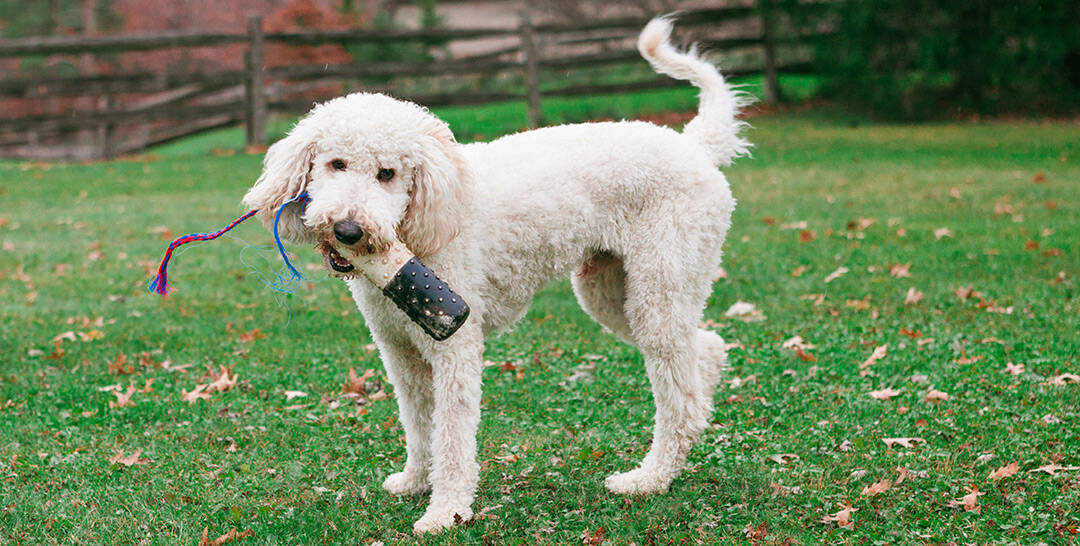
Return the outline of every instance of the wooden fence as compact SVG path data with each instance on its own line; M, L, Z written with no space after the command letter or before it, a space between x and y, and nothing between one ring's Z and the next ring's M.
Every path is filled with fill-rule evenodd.
M258 146L266 143L266 119L271 112L292 114L307 111L313 103L350 89L386 92L430 106L477 104L525 99L530 126L543 125L541 105L544 97L612 93L686 85L650 72L629 70L629 77L576 81L570 75L583 71L645 65L632 44L647 18L608 19L573 25L535 24L523 13L518 28L470 29L312 31L265 33L259 16L250 17L247 33L165 32L147 36L70 37L0 40L0 58L76 54L81 55L244 44L245 70L215 72L106 74L65 78L28 78L9 73L0 78L0 101L62 100L73 106L60 113L18 115L6 107L0 117L0 156L68 158L112 157L210 129L244 123L248 145ZM747 65L724 69L730 75L760 73L765 75L765 101L778 100L777 72L803 70L809 58L805 44L822 33L791 32L779 38L775 29L782 16L764 8L728 7L685 12L677 25L698 33L705 47L758 59ZM450 42L499 38L512 43L463 58L421 62L393 62L268 66L268 44L297 45L419 43L427 50L445 50Z

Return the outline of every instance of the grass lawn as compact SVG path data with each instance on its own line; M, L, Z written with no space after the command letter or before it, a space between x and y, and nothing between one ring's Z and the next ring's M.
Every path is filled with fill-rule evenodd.
M603 476L635 466L648 447L653 407L640 356L592 323L579 308L565 279L543 290L518 328L489 342L478 459L483 466L474 522L421 543L580 543L583 537L618 544L746 542L835 543L1075 543L1080 522L1080 403L1080 360L1080 127L1074 122L1027 122L905 126L858 124L810 111L754 118L755 154L727 171L738 203L724 267L705 312L707 323L733 345L729 378L717 394L712 426L689 457L691 466L663 496L614 497L602 488ZM158 151L158 159L76 164L0 163L0 522L0 543L195 544L207 527L211 539L234 529L252 532L240 544L412 542L411 523L421 515L427 499L391 497L378 484L404 461L403 435L369 335L343 287L315 270L296 294L270 292L262 283L279 265L266 232L253 222L236 229L234 237L180 251L171 264L175 293L164 301L144 289L169 237L216 229L242 212L238 200L259 172L261 156L207 153L224 137L210 135ZM182 397L220 366L232 367L236 386L189 404ZM374 371L367 399L342 396L350 368ZM757 322L724 317L736 301L752 302L765 318ZM849 504L851 527L821 522L843 510ZM132 406L110 407L131 383L140 388L131 397ZM814 346L799 353L781 346L795 335ZM1017 462L1016 474L996 481L989 474ZM885 438L917 438L910 447L885 445ZM296 248L301 264L316 264L314 252ZM888 388L899 392L887 401L870 396ZM973 511L949 504L968 495ZM949 395L947 400L925 401L931 390Z

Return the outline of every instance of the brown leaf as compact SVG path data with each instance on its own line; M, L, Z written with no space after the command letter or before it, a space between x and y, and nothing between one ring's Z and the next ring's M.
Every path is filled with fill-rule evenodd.
M902 264L896 264L890 267L889 275L894 278L911 277L910 271L911 263L910 262Z
M905 296L905 305L911 305L916 304L922 300L925 294L914 287L910 287L907 292Z
M764 540L768 534L768 522L763 522L755 527L752 523L748 523L744 529L745 537L753 542L756 541Z
M119 353L114 361L107 361L108 372L119 375L131 374L135 372L134 368L129 364L127 364L127 356L123 353Z
M138 392L145 394L155 391L151 384L155 381L155 378L149 378L145 380L144 385Z
M768 456L767 458L777 463L782 465L790 463L799 460L800 458L798 455L789 453L784 453L782 454L777 454Z
M912 339L922 338L923 334L916 330L911 330L905 327L904 327L899 330L899 334L906 336Z
M825 277L824 282L829 283L838 278L844 275L849 272L848 268L841 266L835 270L827 276Z
M816 237L816 233L812 230L801 230L799 237L800 242L806 243L807 242L812 242Z
M925 402L934 403L940 401L945 401L949 400L949 394L933 389L931 389L926 396L924 400Z
M263 333L262 333L260 328L256 328L247 332L243 332L239 338L241 342L249 342L260 339L263 339L267 336Z
M182 400L192 404L201 399L206 400L210 400L211 398L208 392L206 392L207 384L198 384L191 392L182 390Z
M200 539L198 546L223 546L230 543L249 536L252 536L253 532L250 530L238 533L235 528L211 541L209 538L208 528L204 526L204 530Z
M372 369L367 369L361 376L357 376L354 368L350 366L347 383L342 388L342 393L351 393L363 396L366 394L365 385L366 381L375 375L375 371Z
M889 447L893 447L897 445L907 448L913 448L915 443L925 443L925 439L918 437L901 437L897 438L883 438L882 441Z
M801 265L792 270L791 275L793 277L799 277L809 270L808 266Z
M227 367L223 366L219 366L220 370L218 374L210 373L210 378L213 381L207 386L206 393L217 392L225 392L231 389L237 382L237 376L232 373L232 366Z
M1070 383L1080 383L1080 375L1070 373L1066 373L1057 376L1051 377L1047 383L1047 384L1059 386L1064 386Z
M845 502L844 508L833 514L827 514L821 521L824 523L828 523L835 522L838 527L852 529L853 527L853 522L851 519L851 513L858 511L858 509L852 507L850 503Z
M877 346L872 353L864 362L859 365L860 370L865 371L860 375L866 375L867 369L877 361L882 359L887 355L888 345L883 345Z
M877 482L863 488L861 494L864 496L874 496L889 490L892 486L890 479L884 479L884 480Z
M952 233L950 229L946 227L935 229L933 233L936 239L940 239L944 237L952 237Z
M965 511L980 513L981 511L981 507L978 503L978 497L985 493L980 492L974 485L969 488L969 493L958 499L953 499L948 502L949 506L956 507L963 507Z
M879 400L888 400L902 393L901 391L890 388L886 388L879 390L871 391L868 395L872 397Z
M122 451L117 451L115 455L107 461L111 464L121 464L129 467L135 465L146 465L150 460L145 458L140 458L143 449L138 449L130 455L124 456Z
M989 474L988 479L999 480L1015 475L1019 469L1018 463L1014 462L1000 467Z
M605 528L602 527L591 533L587 529L582 536L582 544L592 546L602 545L605 540Z
M1025 369L1025 364L1016 364L1009 362L1011 363L1007 363L1003 373L1009 374L1015 376L1024 373Z
M135 404L131 400L132 395L137 391L133 380L130 381L128 389L123 393L116 391L112 391L112 395L116 396L117 400L109 402L109 407L114 409L124 407L133 407Z
M898 485L904 482L910 474L910 470L900 466L895 469L899 474L899 475L894 485Z
M797 357L801 360L805 362L817 362L817 358L810 354L806 352L801 348L796 348L795 353Z

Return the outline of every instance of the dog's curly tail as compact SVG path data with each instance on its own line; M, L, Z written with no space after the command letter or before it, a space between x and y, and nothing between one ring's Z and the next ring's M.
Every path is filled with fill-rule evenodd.
M733 89L714 66L701 58L693 47L688 52L679 52L670 42L674 17L669 15L656 18L649 22L640 34L637 44L638 50L657 72L682 80L687 80L701 89L698 115L686 125L683 132L697 140L709 153L715 164L719 166L730 165L735 158L749 154L750 143L739 134L747 124L737 119L741 107L749 102L745 95Z

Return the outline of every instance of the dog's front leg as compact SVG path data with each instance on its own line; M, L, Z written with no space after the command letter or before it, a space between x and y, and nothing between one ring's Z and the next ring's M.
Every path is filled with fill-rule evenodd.
M479 478L479 466L476 461L476 437L480 415L483 340L479 327L467 324L452 337L444 342L427 341L419 343L423 356L431 365L433 380L434 406L431 443L432 465L429 477L432 487L430 502L424 515L413 525L416 533L432 532L472 518L471 508Z
M395 495L414 495L426 492L430 489L429 476L431 461L431 452L430 448L432 424L431 418L434 407L432 388L432 368L411 345L383 343L381 351L388 378L393 386L398 400L400 420L405 431L407 456L404 469L387 477L383 484L384 489Z

